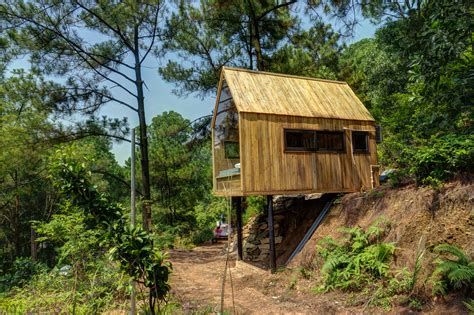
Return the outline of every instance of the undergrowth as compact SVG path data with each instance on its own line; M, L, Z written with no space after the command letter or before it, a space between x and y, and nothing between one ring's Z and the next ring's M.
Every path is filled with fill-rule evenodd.
M395 244L382 241L390 227L390 223L382 219L365 230L359 227L345 228L339 229L343 234L342 238L335 239L327 237L320 241L317 247L321 268L320 267L321 283L313 290L317 293L322 293L334 290L340 290L351 293L350 304L355 305L377 306L389 310L392 306L394 297L412 292L420 270L422 255L417 255L414 271L410 271L406 268L398 270L391 270L390 265L396 249ZM408 294L405 303L414 309L421 309L423 303L414 295Z
M74 271L74 267L66 271L55 268L48 272L43 272L34 276L29 283L21 287L16 287L11 290L8 295L0 299L0 310L10 314L25 314L29 313L48 314L95 314L110 310L124 310L128 305L127 294L127 286L128 280L121 274L117 272L117 267L107 259L100 259L91 264L80 274Z
M354 305L376 306L390 311L396 297L397 304L407 306L416 311L422 311L427 297L420 293L417 284L421 281L424 285L429 281L432 285L433 296L440 295L445 295L452 292L474 292L474 262L469 256L456 246L447 244L441 244L434 248L433 252L438 255L432 260L434 271L430 270L427 276L421 279L426 250L417 251L412 269L405 268L395 269L390 267L396 248L395 244L382 241L391 225L386 221L382 220L366 229L358 227L338 229L343 233L341 237L336 239L329 237L322 239L317 246L317 253L316 264L319 268L319 284L313 289L317 293L324 293L329 291L338 290L350 293L349 304ZM465 307L472 311L473 306L468 294L464 303Z
M474 290L474 261L467 256L462 250L455 246L448 244L441 244L434 248L434 252L440 255L435 261L435 269L432 275L433 291L433 295L445 295L449 292L463 290Z
M354 290L359 289L377 280L389 278L389 263L395 251L395 245L392 243L385 243L380 240L389 224L383 223L383 224L371 226L366 231L358 227L348 228L342 228L341 231L345 235L341 238L336 240L329 237L324 238L318 245L318 252L323 261L321 269L321 274L323 278L323 284L315 289L318 292L327 292L335 289L348 290Z

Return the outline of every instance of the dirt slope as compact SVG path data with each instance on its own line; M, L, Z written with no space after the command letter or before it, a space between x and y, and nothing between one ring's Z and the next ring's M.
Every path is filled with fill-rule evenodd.
M410 263L415 256L416 251L426 248L431 248L441 243L455 244L465 250L470 255L474 255L474 181L457 181L449 183L438 191L425 187L420 188L412 185L392 190L389 186L380 187L376 190L368 194L349 194L344 196L339 204L333 207L323 223L318 229L299 256L292 262L292 266L309 264L314 256L317 242L325 236L338 237L338 227L349 226L358 226L366 228L382 217L390 221L391 229L384 241L395 242L398 248L398 259L400 264Z

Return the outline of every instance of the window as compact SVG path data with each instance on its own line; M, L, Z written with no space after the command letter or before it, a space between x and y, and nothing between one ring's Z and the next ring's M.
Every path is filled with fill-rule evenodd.
M285 148L290 151L313 151L317 150L316 141L316 135L314 131L294 130L285 130Z
M284 129L285 145L285 151L315 151L338 152L344 152L344 133L337 131L324 131L306 130Z
M381 143L383 140L382 131L382 127L379 125L377 125L375 126L376 130L376 143Z
M317 136L318 150L321 151L344 151L344 141L343 132L331 132L325 131L323 132L317 132Z
M366 153L369 151L368 144L368 132L354 131L352 133L352 138L353 152L358 153Z
M239 159L240 157L239 146L239 142L233 141L224 141L224 148L225 158L228 159Z

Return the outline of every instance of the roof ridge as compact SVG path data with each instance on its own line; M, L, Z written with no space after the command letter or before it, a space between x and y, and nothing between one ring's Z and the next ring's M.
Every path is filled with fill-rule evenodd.
M223 65L222 70L232 70L246 72L257 74L261 74L275 76L285 77L299 79L318 81L323 82L348 85L348 83L344 81L340 81L334 80L324 79L309 77L302 76L292 75L281 73L270 72L264 71L258 71L249 69L234 67L230 67L224 66Z

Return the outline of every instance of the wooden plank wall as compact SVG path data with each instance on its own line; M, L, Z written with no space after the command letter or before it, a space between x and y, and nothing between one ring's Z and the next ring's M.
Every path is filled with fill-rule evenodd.
M314 118L248 113L240 113L240 124L242 191L244 195L261 194L283 194L321 192L348 192L371 188L371 165L377 164L374 122L366 121L354 121L334 119ZM284 152L284 128L345 131L345 153L303 152ZM370 131L369 142L369 154L353 153L350 138L350 130Z
M216 183L215 194L219 196L241 196L242 194L241 183L241 179L240 175L238 175L231 178L216 179Z

